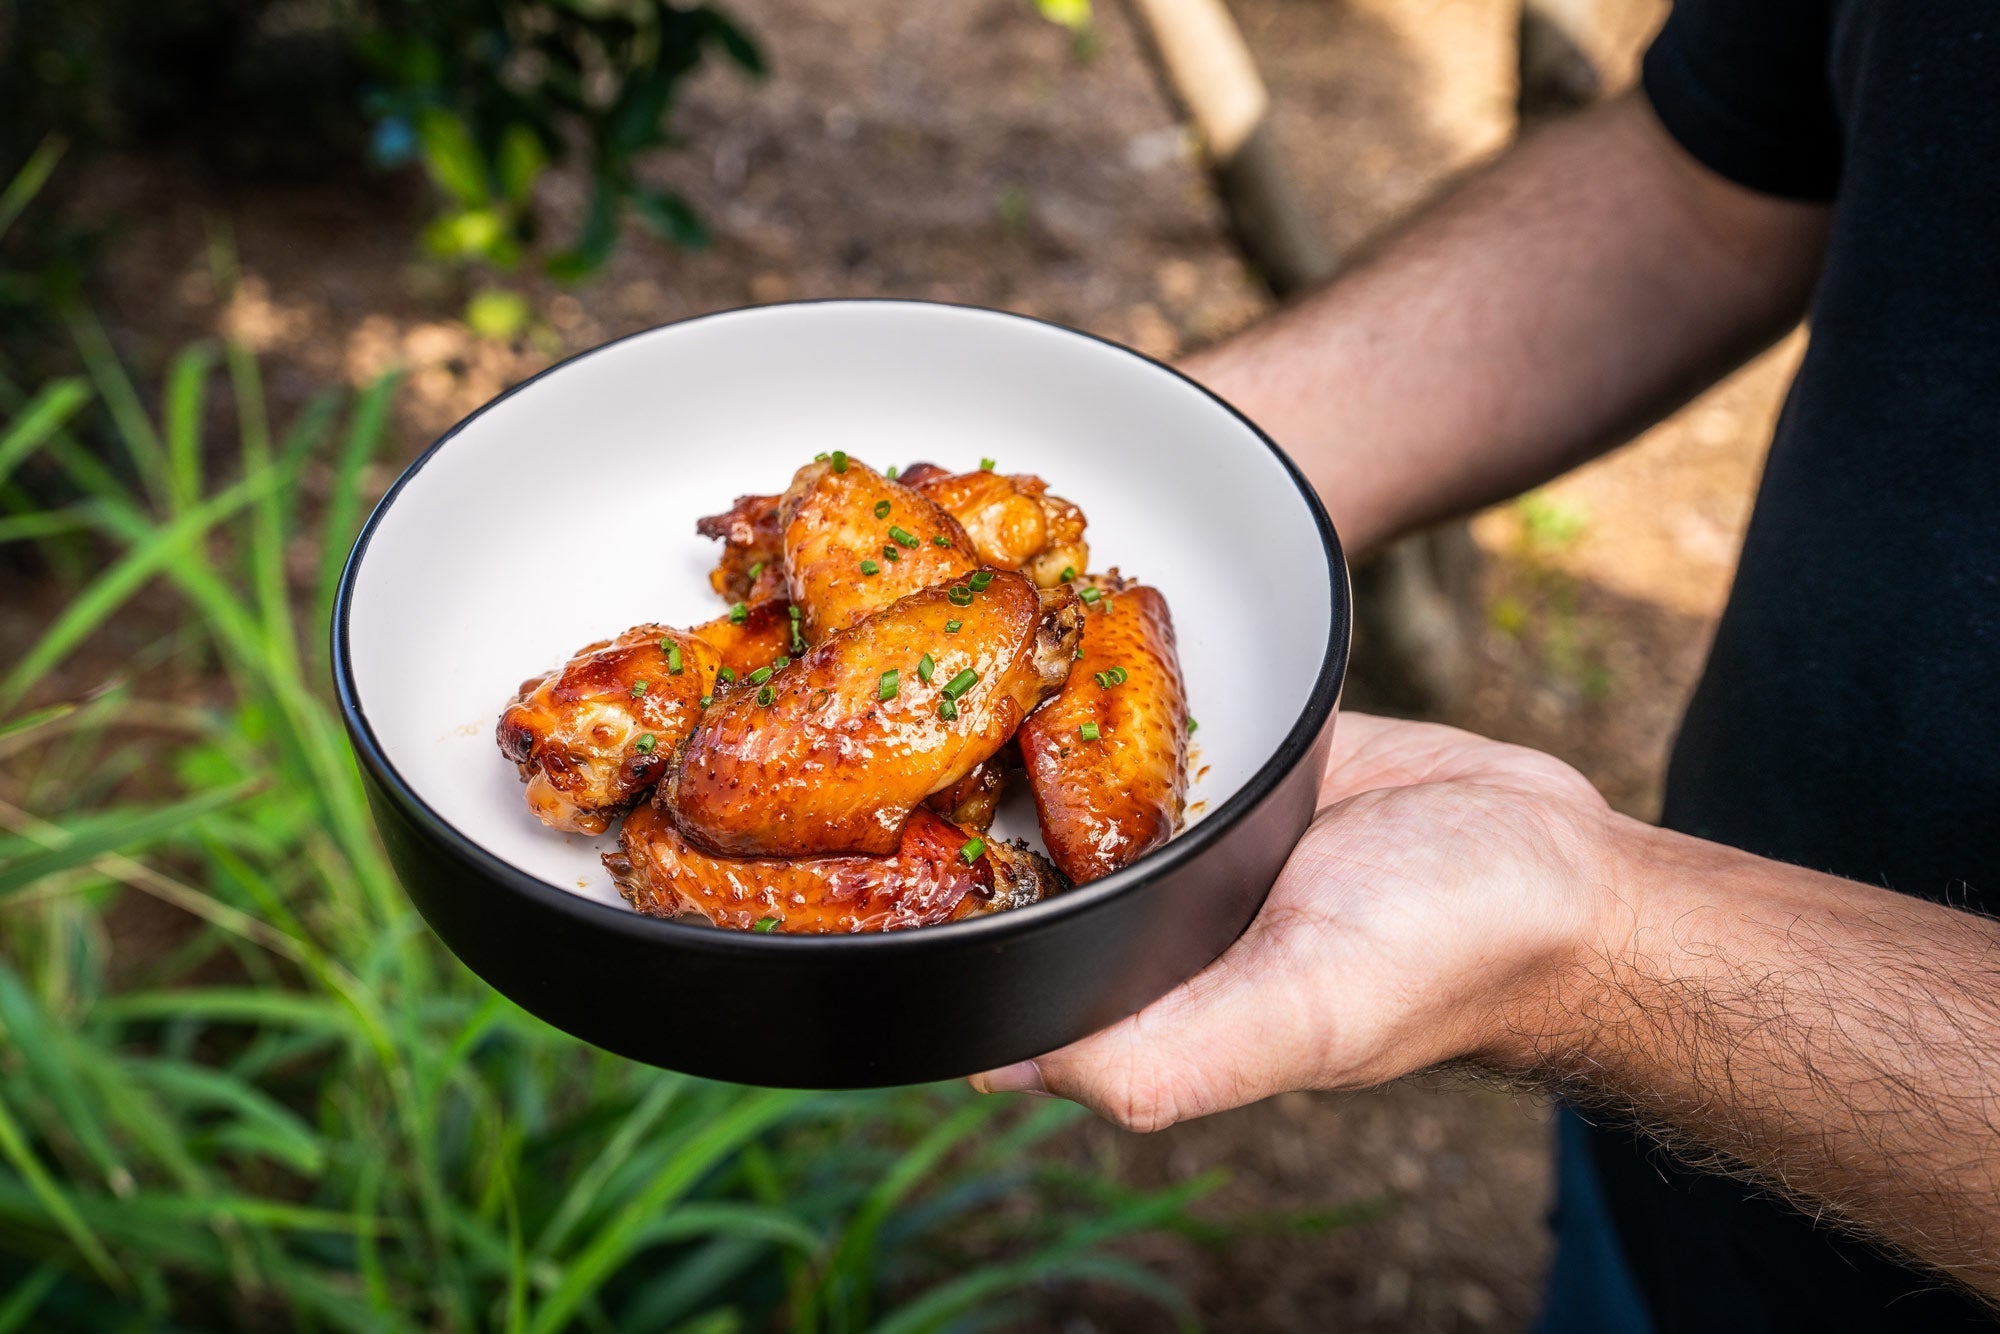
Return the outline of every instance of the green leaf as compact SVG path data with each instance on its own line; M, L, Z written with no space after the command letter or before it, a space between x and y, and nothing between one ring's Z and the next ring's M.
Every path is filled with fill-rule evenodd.
M22 1329L63 1275L63 1268L53 1263L46 1263L36 1268L25 1280L20 1282L0 1307L0 1334L11 1334L17 1330Z
M17 718L0 723L0 740L23 735L60 720L76 711L76 705L69 703L64 703L36 710Z
M480 338L496 341L510 341L518 337L527 327L532 317L532 312L526 299L518 293L506 289L490 287L479 290L468 302L465 313L466 324Z
M79 308L67 313L71 332L100 398L112 417L119 437L138 474L156 503L164 505L169 497L168 470L163 443L148 416L138 394L98 320L89 311Z
M491 200L486 162L465 122L450 111L438 106L426 106L416 114L414 126L426 169L436 185L466 210L483 209Z
M669 242L688 250L702 250L710 243L710 235L700 216L679 196L670 192L635 191L631 197L635 209L652 230Z
M760 77L768 73L768 67L759 46L745 31L717 10L704 8L703 13L709 34L735 63L747 73Z
M107 853L133 851L167 836L182 833L203 816L241 800L255 785L246 784L222 790L207 792L187 800L133 815L128 819L109 826L96 826L0 867L0 899L42 879L80 867Z
M169 372L164 410L170 489L175 506L182 510L198 503L202 488L202 439L207 387L216 360L213 345L204 342L191 345L177 355Z
M13 1164L41 1208L71 1242L93 1270L114 1287L125 1286L125 1276L91 1228L83 1219L67 1195L35 1155L4 1100L0 1100L0 1154Z
M0 194L0 238L4 236L46 183L67 147L67 139L61 134L49 134L42 139L35 150Z
M549 160L540 138L531 126L517 122L508 126L500 138L497 169L501 193L505 199L518 206L530 203L535 184Z
M0 483L4 483L18 465L60 429L91 397L91 391L82 379L72 377L55 380L44 386L9 422L4 432L0 432Z
M318 581L317 614L314 624L322 629L328 625L340 574L357 531L365 470L378 453L386 436L385 427L394 396L401 383L401 372L391 372L379 377L363 390L350 413L346 436L334 469L320 531L322 555Z

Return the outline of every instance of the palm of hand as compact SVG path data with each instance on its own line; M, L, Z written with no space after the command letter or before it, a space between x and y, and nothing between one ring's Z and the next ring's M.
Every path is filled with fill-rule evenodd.
M1454 1057L1478 1055L1509 1038L1506 1006L1587 938L1597 876L1590 849L1607 812L1601 797L1572 769L1547 756L1442 727L1346 714L1339 722L1317 816L1246 934L1217 963L1135 1016L1035 1063L976 1080L991 1088L1046 1086L1134 1129L1152 1129L1294 1088L1347 1088L1375 1084Z

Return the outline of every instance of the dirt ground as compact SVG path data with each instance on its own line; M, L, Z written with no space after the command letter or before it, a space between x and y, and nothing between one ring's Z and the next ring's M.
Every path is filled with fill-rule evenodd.
M134 219L106 267L108 307L141 365L182 339L226 329L263 352L281 408L329 380L357 382L393 364L409 367L400 456L374 478L378 491L433 434L554 355L695 312L795 297L888 293L984 303L1047 316L1168 356L1247 324L1268 305L1227 243L1218 210L1116 4L1101 5L1089 53L1018 0L910 6L842 0L735 0L731 6L766 43L774 75L761 85L720 70L702 75L679 122L690 147L652 166L712 221L716 243L692 256L634 235L603 276L570 293L526 281L546 324L514 346L478 340L457 321L467 289L414 257L418 194L405 183L241 187L160 163L114 162L87 180L84 206ZM1325 1235L1250 1234L1223 1248L1163 1242L1148 1254L1178 1274L1213 1327L1244 1331L1523 1329L1549 1252L1543 1224L1551 1193L1547 1110L1492 1088L1406 1084L1361 1096L1294 1095L1144 1139L1090 1127L1072 1149L1122 1163L1138 1180L1175 1181L1221 1165L1232 1174L1215 1212L1320 1209L1369 1199L1386 1202L1379 1218ZM1657 809L1664 754L1728 585L1778 396L1799 348L1794 339L1623 451L1473 524L1486 560L1475 686L1447 720L1551 751L1580 766L1621 809L1648 816ZM1273 88L1280 130L1331 240L1344 252L1418 204L1449 175L1503 146L1513 132L1513 6L1500 0L1237 0L1235 8ZM1597 53L1615 81L1627 79L1663 0L1603 0L1609 16ZM1088 1299L1052 1318L1065 1333L1156 1324L1126 1304ZM225 303L208 275L210 239L231 238L242 280ZM557 181L545 201L558 219L576 216L575 190Z

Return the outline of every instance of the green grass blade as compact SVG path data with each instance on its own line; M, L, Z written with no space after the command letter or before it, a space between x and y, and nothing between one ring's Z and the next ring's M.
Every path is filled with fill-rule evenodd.
M134 387L100 323L86 309L76 308L67 313L73 338L99 396L110 413L120 440L155 504L165 508L169 498L168 469L164 446Z
M362 485L366 469L386 438L387 417L402 378L399 372L391 372L374 380L355 402L329 491L325 513L321 527L322 559L318 577L315 627L324 628L328 623L338 581L359 522Z
M166 446L171 495L176 509L185 509L197 504L203 488L203 431L208 383L215 365L214 345L199 341L177 354L168 376L164 408Z
M0 1100L0 1153L15 1167L42 1210L57 1226L95 1272L114 1287L125 1287L126 1279L123 1272L33 1151L4 1100Z
M36 1269L0 1305L0 1334L10 1334L23 1328L62 1276L63 1268L51 1263L46 1263Z
M72 377L56 380L46 385L11 418L5 430L0 432L0 483L4 483L23 460L57 433L92 397L90 388L82 379Z
M0 544L22 541L40 541L89 528L94 520L91 510L83 505L68 508L0 518Z
M532 1250L535 1256L543 1261L558 1252L590 1209L604 1198L606 1184L629 1160L681 1092L683 1085L678 1078L666 1077L658 1080L606 1141L602 1150L576 1177L553 1212Z
M225 987L186 987L144 992L131 992L101 1000L91 1010L92 1017L119 1023L175 1020L277 1027L355 1036L351 1009L337 1001L312 994Z
M252 782L200 794L186 800L153 809L113 824L90 826L62 841L0 867L0 899L46 877L84 866L106 853L135 850L169 835L179 834L203 816L238 802L257 785Z
M0 722L0 741L23 736L61 720L77 711L74 703L63 703L36 710L11 720Z
M132 547L108 570L78 595L0 683L0 708L11 707L154 576L170 566L205 533L236 510L276 486L281 479L276 473L267 471L242 480L164 527L151 528L146 537Z
M67 138L60 134L49 134L42 139L35 150L0 194L0 238L4 236L47 182L67 147Z
M792 1111L803 1100L800 1094L778 1090L761 1090L748 1093L727 1112L711 1120L687 1140L641 1193L617 1213L580 1251L568 1259L561 1284L535 1310L529 1328L533 1334L551 1334L565 1327L578 1310L630 1254L637 1239L661 1210L687 1191L722 1158Z
M324 1171L328 1153L322 1139L300 1117L248 1083L212 1067L164 1058L128 1059L122 1063L127 1073L181 1110L226 1110L254 1139L243 1140L303 1176L314 1179Z
M276 486L263 489L255 498L251 527L250 566L265 650L276 671L296 676L298 663L285 570L285 541L282 499ZM244 476L262 475L272 469L272 445L262 383L253 355L241 343L230 342L226 357L238 408L240 449Z

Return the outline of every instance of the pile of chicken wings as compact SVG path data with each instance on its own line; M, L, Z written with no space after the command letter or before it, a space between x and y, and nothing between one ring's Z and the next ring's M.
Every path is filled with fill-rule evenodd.
M500 717L496 739L525 782L529 810L553 830L596 835L623 813L619 850L603 858L618 888L637 910L755 932L838 933L909 928L1022 906L1115 871L1171 838L1183 817L1190 722L1167 603L1155 589L1109 574L1089 575L1084 514L1031 475L917 466L880 473L838 451L801 467L783 494L746 496L696 527L724 544L711 581L729 611L692 629L648 623L584 648L557 670L525 682ZM1029 784L1049 857L986 835L1002 792L1017 773Z

